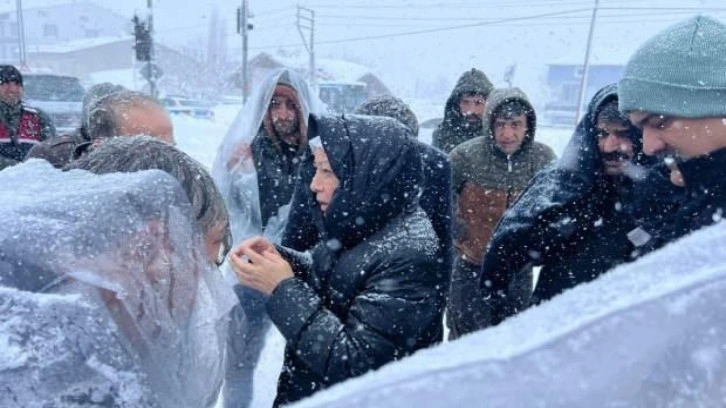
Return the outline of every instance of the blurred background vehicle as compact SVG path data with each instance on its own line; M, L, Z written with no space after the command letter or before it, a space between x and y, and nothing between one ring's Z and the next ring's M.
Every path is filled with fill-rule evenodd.
M192 99L183 96L169 95L169 96L162 98L161 101L171 115L186 115L194 118L201 119L214 120L215 115L214 114L213 108L216 104L212 102Z
M82 105L82 101L85 91L78 78L69 76L51 74L23 73L24 83L24 102L29 106L39 108L49 115L55 126L58 134L71 132L80 124Z

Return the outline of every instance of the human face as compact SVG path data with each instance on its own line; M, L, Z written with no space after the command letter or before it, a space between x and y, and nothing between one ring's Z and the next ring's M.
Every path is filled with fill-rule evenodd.
M645 112L636 112L630 113L630 118L633 124L642 129L643 133L643 149L646 154L651 155L662 154L681 157L687 159L708 154L716 150L726 147L726 118L688 118L672 117Z
M509 156L519 150L525 138L528 131L527 118L525 113L520 115L509 118L498 118L494 120L493 128L495 141L500 150Z
M323 213L325 213L333 197L333 195L339 184L339 180L333 171L326 154L322 148L315 148L314 155L315 174L310 185L310 189L316 194L316 198Z
M154 105L148 104L143 105L131 106L125 109L117 115L116 124L116 136L130 136L147 135L174 145L173 126L169 117L163 109Z
M298 105L296 100L285 94L281 94L275 93L271 100L268 109L273 128L278 136L288 143L293 143L297 141L296 136L299 131Z
M1 101L9 105L13 106L19 103L23 95L23 86L14 82L8 82L0 84L0 101Z
M481 123L486 105L486 99L480 94L474 94L472 95L464 95L459 102L459 108L462 115L469 124L476 124Z
M630 138L630 134L633 129L623 123L598 119L596 126L598 147L601 154L605 174L611 176L618 176L623 174L626 164L632 160L634 156L634 148L633 143Z

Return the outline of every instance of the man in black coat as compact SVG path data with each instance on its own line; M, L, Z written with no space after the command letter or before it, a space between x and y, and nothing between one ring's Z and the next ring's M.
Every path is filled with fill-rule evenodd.
M490 324L495 324L529 306L549 299L572 287L590 281L619 264L627 261L637 254L635 245L628 236L639 224L640 208L647 200L636 200L636 180L643 178L652 162L642 154L641 134L619 110L616 85L609 85L600 90L591 101L585 116L578 126L562 157L557 164L544 169L536 175L515 205L505 215L496 229L483 262L481 285L489 296L487 303ZM531 286L531 270L532 266L542 266L533 294Z
M362 374L436 343L441 339L444 304L439 287L446 284L442 279L436 259L437 239L428 217L418 206L418 193L422 179L422 166L417 144L406 134L411 131L392 118L353 117L344 118L319 118L311 120L310 135L320 135L309 142L314 148L314 164L307 160L303 166L314 166L314 171L305 172L304 183L319 205L313 216L323 236L308 257L284 247L275 247L262 237L248 240L233 250L230 259L241 283L270 295L266 305L269 316L287 341L284 365L278 384L277 405L291 403L337 383Z

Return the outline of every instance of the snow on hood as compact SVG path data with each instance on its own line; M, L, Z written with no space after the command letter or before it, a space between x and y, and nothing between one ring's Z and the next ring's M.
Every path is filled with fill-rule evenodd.
M684 238L631 264L624 265L590 283L579 286L546 303L528 310L498 326L425 351L375 372L335 387L297 405L303 407L417 406L422 407L478 406L485 402L490 407L573 406L614 406L721 406L726 400L726 352L723 339L726 334L726 303L726 251L716 251L726 243L726 223L719 223Z

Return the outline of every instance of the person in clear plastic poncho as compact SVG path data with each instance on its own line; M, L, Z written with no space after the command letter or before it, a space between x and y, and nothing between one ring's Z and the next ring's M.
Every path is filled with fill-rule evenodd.
M212 175L228 206L234 244L252 236L262 235L279 244L290 210L290 204L298 176L298 169L307 148L307 130L309 113L319 111L319 104L300 75L288 69L279 69L271 72L256 88L234 121L219 147L212 169ZM235 308L230 329L229 362L224 392L225 407L247 406L251 400L253 371L260 354L270 323L264 308L265 297L261 292L238 285L235 289L241 304Z
M177 180L158 169L127 174L95 175L79 169L63 173L44 161L32 160L0 173L2 213L4 221L0 237L0 341L3 345L0 360L0 406L101 406L202 407L214 405L222 381L226 314L236 300L209 258L189 200Z

